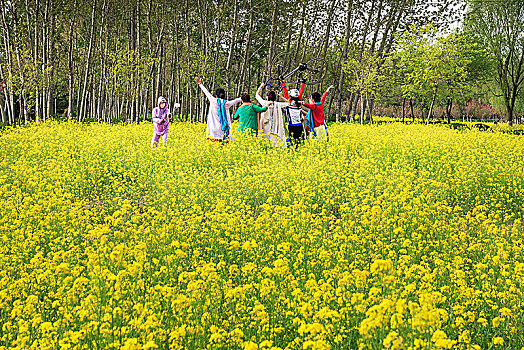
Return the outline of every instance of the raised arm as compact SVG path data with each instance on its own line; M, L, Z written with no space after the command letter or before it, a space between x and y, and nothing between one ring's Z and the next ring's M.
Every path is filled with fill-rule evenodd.
M225 108L228 109L233 106L237 104L242 102L242 99L241 98L237 98L237 99L231 101L227 101L225 105Z
M266 84L261 84L256 93L256 100L262 105L266 103L266 101L262 98L261 93L262 95L262 90L265 85Z
M326 91L321 98L321 103L324 104L328 94L332 88L333 90L334 88L333 84L332 86L329 87Z
M266 84L262 83L257 90L256 95L261 96L263 88L266 86L264 85Z
M288 102L275 102L275 108L285 108L289 106L291 104Z
M279 93L279 96L289 104L291 101L290 102L289 98L285 98L282 93Z
M195 78L195 81L202 90L206 96L210 101L214 99L214 97L212 95L205 87L202 83L199 77Z
M284 96L283 98L288 101L289 101L289 95L286 84L285 82L282 82L282 86L283 88L282 93L283 91Z
M302 82L301 85L299 92L299 99L302 100L304 91L305 90L305 86L306 86L304 82Z

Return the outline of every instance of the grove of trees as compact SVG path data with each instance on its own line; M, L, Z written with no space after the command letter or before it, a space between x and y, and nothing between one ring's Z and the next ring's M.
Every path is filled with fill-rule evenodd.
M445 106L450 121L453 103L466 105L476 98L506 106L505 114L510 124L522 111L524 68L523 3L517 0L483 1L442 0L429 2L425 0L245 0L139 0L132 2L116 0L0 0L0 82L0 111L3 124L19 124L30 121L44 121L55 116L78 121L118 121L137 122L147 119L158 96L163 95L170 101L182 103L177 115L178 120L205 121L206 100L192 80L199 75L210 90L224 86L230 98L244 91L253 92L268 75L271 58L283 51L289 52L294 65L319 56L325 60L323 83L308 89L322 90L331 85L338 87L327 101L329 114L336 120L353 120L358 113L361 121L372 120L375 106L401 105L402 116L415 116L414 109L420 110L425 122L430 122L436 106Z

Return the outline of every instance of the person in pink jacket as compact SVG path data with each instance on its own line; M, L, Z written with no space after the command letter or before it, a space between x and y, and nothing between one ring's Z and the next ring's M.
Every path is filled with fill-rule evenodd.
M171 118L171 113L167 105L167 100L163 97L158 97L158 106L153 109L152 116L152 120L154 124L154 134L151 143L151 147L153 148L157 147L160 137L162 137L163 142L164 146L167 146L169 129L169 122Z

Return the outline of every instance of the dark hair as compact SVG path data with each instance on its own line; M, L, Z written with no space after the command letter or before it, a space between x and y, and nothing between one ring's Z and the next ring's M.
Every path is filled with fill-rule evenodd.
M312 92L311 98L316 102L321 102L321 94L318 92L314 92L313 94Z
M217 98L225 99L226 95L225 94L225 90L222 88L218 88L217 90L216 88L216 92L215 94Z
M290 98L290 101L294 101L295 102L295 106L300 108L301 107L301 103L300 103L298 98Z
M295 106L299 107L302 105L299 103L300 99L299 97L295 97L289 96L289 100L291 103L291 101L295 102Z
M243 102L251 102L250 97L248 93L245 92L241 94L241 98Z
M276 95L275 91L271 90L267 92L267 99L270 101L274 101L272 102L276 101Z

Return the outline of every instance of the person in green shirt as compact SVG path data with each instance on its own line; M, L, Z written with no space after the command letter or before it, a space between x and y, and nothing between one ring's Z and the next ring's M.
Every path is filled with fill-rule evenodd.
M243 103L234 115L234 119L239 119L239 132L251 135L256 135L258 128L259 121L258 118L258 113L262 113L267 111L268 107L274 103L270 100L264 107L260 107L251 103L250 97L248 93L243 93L241 96Z

